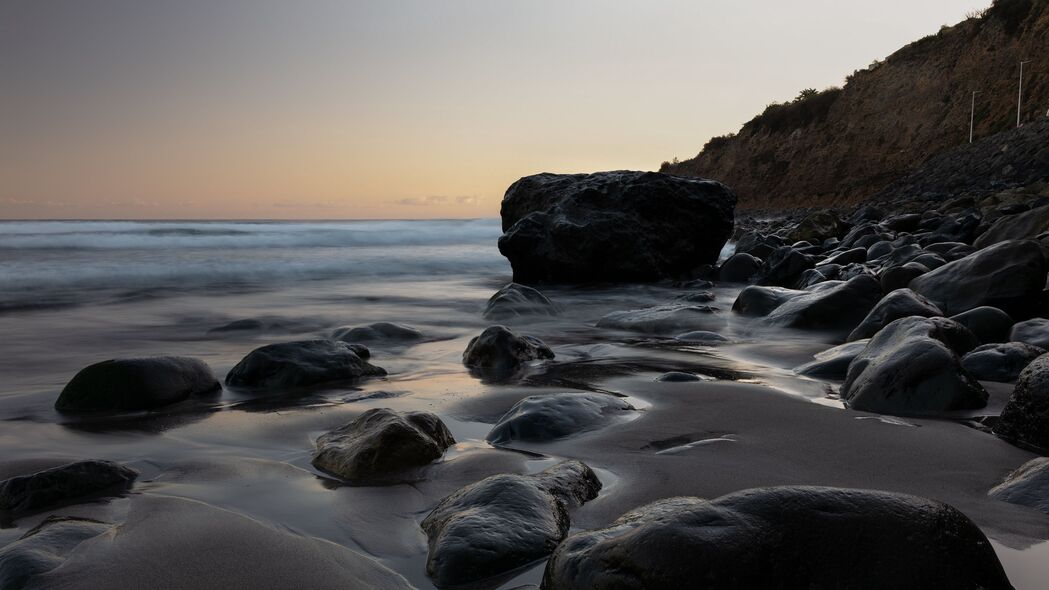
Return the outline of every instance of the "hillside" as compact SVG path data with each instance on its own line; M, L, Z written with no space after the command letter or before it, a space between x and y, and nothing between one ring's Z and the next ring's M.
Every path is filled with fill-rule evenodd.
M910 173L936 153L968 143L971 92L978 89L975 132L977 139L1016 127L1017 80L1020 60L1035 60L1025 66L1023 122L1030 123L1045 118L1049 107L1049 0L998 0L985 12L904 47L885 59L849 76L844 88L804 93L790 103L770 105L765 112L745 124L737 134L712 139L695 158L676 163L664 163L661 172L718 179L734 188L745 207L789 207L858 202Z

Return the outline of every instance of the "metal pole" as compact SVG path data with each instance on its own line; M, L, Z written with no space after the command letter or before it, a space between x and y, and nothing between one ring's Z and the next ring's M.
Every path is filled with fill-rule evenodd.
M974 127L975 105L975 99L976 95L980 93L980 91L972 91L972 102L970 124L970 128L969 143L973 143Z
M1020 61L1020 72L1019 81L1018 100L1017 123L1017 127L1018 129L1021 125L1022 92L1023 72L1023 67L1025 63L1030 63L1030 60Z

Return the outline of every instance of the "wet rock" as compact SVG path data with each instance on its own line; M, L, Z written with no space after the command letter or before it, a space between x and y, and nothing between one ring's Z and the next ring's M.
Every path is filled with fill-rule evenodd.
M79 371L64 388L55 404L57 410L68 413L147 410L183 401L193 396L208 393L219 389L220 385L208 365L196 358L170 356L107 360L91 365Z
M855 226L847 233L842 237L839 248L849 248L856 247L859 240L865 238L874 238L874 241L878 241L878 228L870 223L862 223Z
M1010 333L1010 340L1014 342L1021 342L1049 350L1049 319L1041 318L1034 318L1029 320L1017 323L1012 326Z
M1007 241L989 247L964 258L947 264L911 281L910 288L928 298L947 314L954 315L981 306L997 307L1015 317L1030 316L1037 305L1046 280L1047 265L1039 244L1033 241Z
M676 336L676 339L683 342L699 344L716 344L728 342L728 338L714 332L706 331L692 331Z
M865 258L869 260L876 260L888 255L894 250L892 243L887 240L881 240L869 246L866 251Z
M863 248L854 248L849 250L839 253L819 263L820 265L831 264L844 265L856 263L863 263L867 261L867 250Z
M659 376L655 381L662 382L670 382L674 383L687 382L695 382L704 380L701 377L693 373L678 371L672 371Z
M105 495L121 495L130 488L137 476L137 472L114 462L97 460L87 460L75 462L30 474L11 478L0 483L0 521L13 519Z
M1016 381L1022 370L1036 358L1046 353L1044 349L1020 342L1009 342L988 344L981 346L966 354L962 359L962 367L978 380L1007 383Z
M513 372L525 363L535 360L555 358L553 351L538 338L526 335L519 335L503 326L492 326L471 340L463 354L463 364L472 369L491 374L508 374Z
M788 289L780 287L751 286L742 290L733 304L732 310L741 315L755 317L765 316L778 307L791 299L808 293L808 291Z
M635 411L634 407L622 399L608 394L585 392L576 392L526 397L513 406L497 423L487 435L486 440L495 445L503 445L518 442L543 443L602 427Z
M713 302L716 298L715 293L708 291L695 291L697 292L688 293L675 298L675 301L678 301L686 303L704 303Z
M757 285L768 286L793 287L803 272L814 267L814 261L811 257L802 253L793 247L786 246L777 249L766 258L755 277Z
M827 281L828 277L818 270L814 269L808 269L802 273L796 282L796 286L800 289L807 289L813 286Z
M851 363L840 395L851 409L897 415L935 415L946 411L983 408L989 396L977 381L962 368L959 357L975 347L975 337L964 326L945 318L908 317L892 322L871 339L866 348Z
M501 213L504 233L499 242L500 252L510 260L516 282L529 283L551 281L575 283L613 281L649 281L686 275L697 265L716 262L733 229L736 197L728 188L718 182L649 172L616 171L590 174L540 174L521 178L508 189L502 202Z
M1039 457L1026 463L1006 477L1004 481L989 491L988 495L997 500L1025 506L1049 514L1049 458Z
M499 289L488 301L482 316L487 320L504 321L520 317L531 316L554 316L558 314L558 307L541 292L533 288L515 283L511 283Z
M456 442L444 423L434 414L423 412L398 413L385 407L367 411L349 423L318 438L311 463L319 469L348 481L358 483L381 482L396 480L412 469L424 466L441 457L446 449Z
M768 324L781 327L827 331L846 334L854 329L874 307L882 296L879 282L871 276L862 275L845 282L792 298L775 308L767 315L765 320Z
M1035 239L1049 230L1049 206L1043 206L1017 214L1004 216L995 221L992 226L973 243L978 248L985 248L994 244L1011 240Z
M825 210L821 210L809 214L803 218L789 235L787 240L796 241L821 242L826 239L843 235L848 231L849 225L838 217L835 213Z
M816 354L813 361L795 368L794 372L800 375L821 379L844 380L850 364L867 346L869 339L864 339L846 343Z
M727 323L717 307L683 304L671 304L636 310L615 312L605 315L596 323L599 328L624 330L652 334L671 334L691 330L714 330L722 327Z
M936 254L929 253L925 253L913 258L910 262L919 264L931 270L944 266L947 262L944 258Z
M960 323L972 331L979 343L991 343L1004 342L1009 340L1010 331L1013 321L1011 317L1003 311L997 308L986 306L981 306L951 317L951 319Z
M546 590L645 588L649 590L688 588L923 588L1008 589L1012 588L990 543L977 526L955 508L932 500L888 492L809 487L783 487L746 490L711 500L683 497L661 500L628 513L605 528L574 534L560 545L547 563L542 587Z
M332 339L348 343L402 341L412 341L421 339L423 335L420 331L410 327L387 322L381 322L363 326L338 328L332 332Z
M28 586L33 577L44 574L62 565L67 555L83 541L102 534L112 529L112 525L88 519L52 516L28 531L18 540L0 549L0 588L7 590L21 590Z
M1036 358L1020 373L1014 391L993 428L994 433L1008 440L1027 446L1049 450L1049 354Z
M885 228L894 231L909 232L913 232L917 230L922 220L920 214L902 214L887 218L881 223Z
M230 370L226 378L226 385L271 390L304 387L353 381L366 377L386 375L386 371L367 362L361 355L361 349L342 341L326 340L309 340L272 344L255 349Z
M893 291L879 301L857 328L849 335L848 340L853 341L872 337L885 326L898 319L910 316L935 317L944 315L939 309L925 298L909 289L904 288Z
M602 484L590 468L578 461L567 461L535 475L495 475L463 488L444 499L421 523L429 541L426 571L437 587L455 586L472 583L511 573L549 555L568 532L570 525L569 510L597 497Z
M748 282L751 278L757 274L762 265L762 260L750 254L742 252L737 252L723 263L718 272L718 277L721 282L742 283Z
M736 252L749 254L759 259L764 259L776 249L785 245L784 241L777 236L766 235L755 232L748 232L742 236L736 245Z

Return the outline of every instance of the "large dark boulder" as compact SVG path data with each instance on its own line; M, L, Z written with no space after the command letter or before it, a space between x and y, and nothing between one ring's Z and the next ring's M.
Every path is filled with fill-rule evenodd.
M864 318L878 302L882 294L879 282L869 275L861 275L840 283L792 298L772 310L764 320L767 324L782 327L813 330L821 330L845 335L852 331Z
M790 246L784 246L771 253L765 260L755 276L755 281L758 285L767 286L795 287L802 274L807 270L814 268L815 264L813 257L809 256Z
M1023 369L1038 357L1046 353L1044 349L1020 342L983 344L962 357L962 367L977 380L1007 383L1016 381Z
M819 243L826 239L838 237L848 232L850 225L833 212L826 210L820 210L807 214L788 235L788 240L795 242L806 241L813 243Z
M338 328L332 332L332 339L349 343L372 342L404 342L422 339L422 333L418 330L407 326L386 322L378 322L366 326Z
M1015 471L1008 475L1004 481L989 491L988 495L994 499L1024 506L1049 514L1049 457L1040 457L1027 462Z
M726 322L716 307L701 305L677 304L669 304L644 309L613 312L601 317L596 326L600 328L622 330L656 334L675 334L690 331L703 330L707 331L716 330L724 326Z
M851 363L840 395L851 409L897 415L934 415L948 411L983 408L989 396L977 381L962 368L959 357L975 347L975 338L964 326L945 318L927 318L914 316L893 321L871 339L866 348Z
M471 340L463 354L463 364L478 372L498 376L511 374L523 364L534 360L555 358L553 351L538 338L527 335L519 335L503 326L492 326Z
M726 260L720 267L718 271L718 280L731 283L744 283L749 281L759 270L762 264L762 260L750 254L741 252L737 252Z
M935 501L889 492L809 487L783 487L746 490L712 500L684 497L661 500L628 513L606 528L578 533L563 542L548 561L542 586L544 590L616 590L635 587L656 590L688 588L755 589L848 588L852 589L933 588L1004 590L1012 588L991 544L977 526L955 508Z
M1008 341L1013 320L1010 316L1000 309L988 306L981 306L951 317L951 319L960 323L972 331L980 343L995 343Z
M1020 373L1013 393L993 428L994 433L1006 439L1023 445L1045 450L1049 450L1049 353L1039 357L1033 361Z
M441 501L421 523L428 537L429 549L426 565L427 573L438 587L465 585L506 574L549 555L568 532L570 525L569 510L597 497L602 485L590 467L577 461L567 461L535 475L502 474L489 477L459 490Z
M349 423L318 438L311 463L317 468L351 482L360 483L395 481L412 469L424 466L441 457L446 449L456 442L444 423L434 414L423 412L398 413L385 407L367 411Z
M499 420L486 437L487 441L495 445L504 445L517 441L533 443L547 442L598 428L634 412L635 408L623 399L608 394L587 392L575 392L527 397L518 402Z
M91 365L79 371L64 388L55 404L57 410L67 413L146 410L184 401L190 397L215 391L221 387L208 365L196 358L169 356L109 360Z
M981 306L997 307L1017 318L1029 317L1037 307L1046 282L1047 266L1041 247L1036 241L1003 241L913 279L908 287L935 303L945 314L954 315Z
M850 264L863 263L867 261L867 249L861 248L854 248L836 254L818 263L819 266L834 264L843 266Z
M1039 236L1049 231L1049 205L1036 208L1016 214L1004 216L996 220L990 228L976 239L973 245L979 248L984 248L1005 241L1012 240L1035 239Z
M879 302L849 336L848 341L854 341L872 337L885 326L898 319L911 316L932 317L943 316L942 312L933 304L923 297L907 288L892 291Z
M502 201L501 212L504 233L499 242L500 252L510 260L516 282L530 283L547 281L560 282L650 281L685 275L701 264L714 264L733 229L736 197L728 188L718 182L649 172L616 171L590 174L540 174L522 178L509 187Z
M1041 318L1032 318L1032 319L1017 323L1013 325L1010 331L1010 340L1014 342L1021 342L1049 350L1049 319Z
M527 316L554 316L558 314L558 307L541 292L533 288L515 283L510 283L500 289L488 301L482 316L486 319L497 321L504 321Z
M732 311L744 316L757 317L765 316L779 306L793 298L807 294L810 291L788 289L780 287L756 286L750 286L742 289L733 304Z
M844 380L847 374L849 365L866 347L869 341L865 339L846 343L821 352L814 355L815 360L795 368L793 372L804 376L823 379Z
M0 482L0 525L19 517L70 504L80 500L92 499L105 495L118 495L128 491L137 476L137 472L114 462L97 460L88 460L75 462L30 474L14 477Z
M359 345L333 340L309 340L272 344L255 349L230 370L226 377L226 384L232 386L272 390L304 387L353 381L365 377L386 375L386 371L367 362L367 349Z
M879 277L883 291L887 293L897 289L904 288L913 280L918 277L929 272L929 269L923 265L912 261L898 266L891 266L881 271Z

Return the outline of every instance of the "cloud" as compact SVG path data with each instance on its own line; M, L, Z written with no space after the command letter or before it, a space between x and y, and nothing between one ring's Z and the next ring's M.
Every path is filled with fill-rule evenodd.
M450 204L467 205L473 206L480 204L480 198L474 195L453 197L441 195L429 195L431 196L403 198L391 202L394 204L406 206L437 206Z
M342 207L346 204L335 201L321 201L305 202L283 201L281 202L273 202L271 207L285 209L334 209Z

